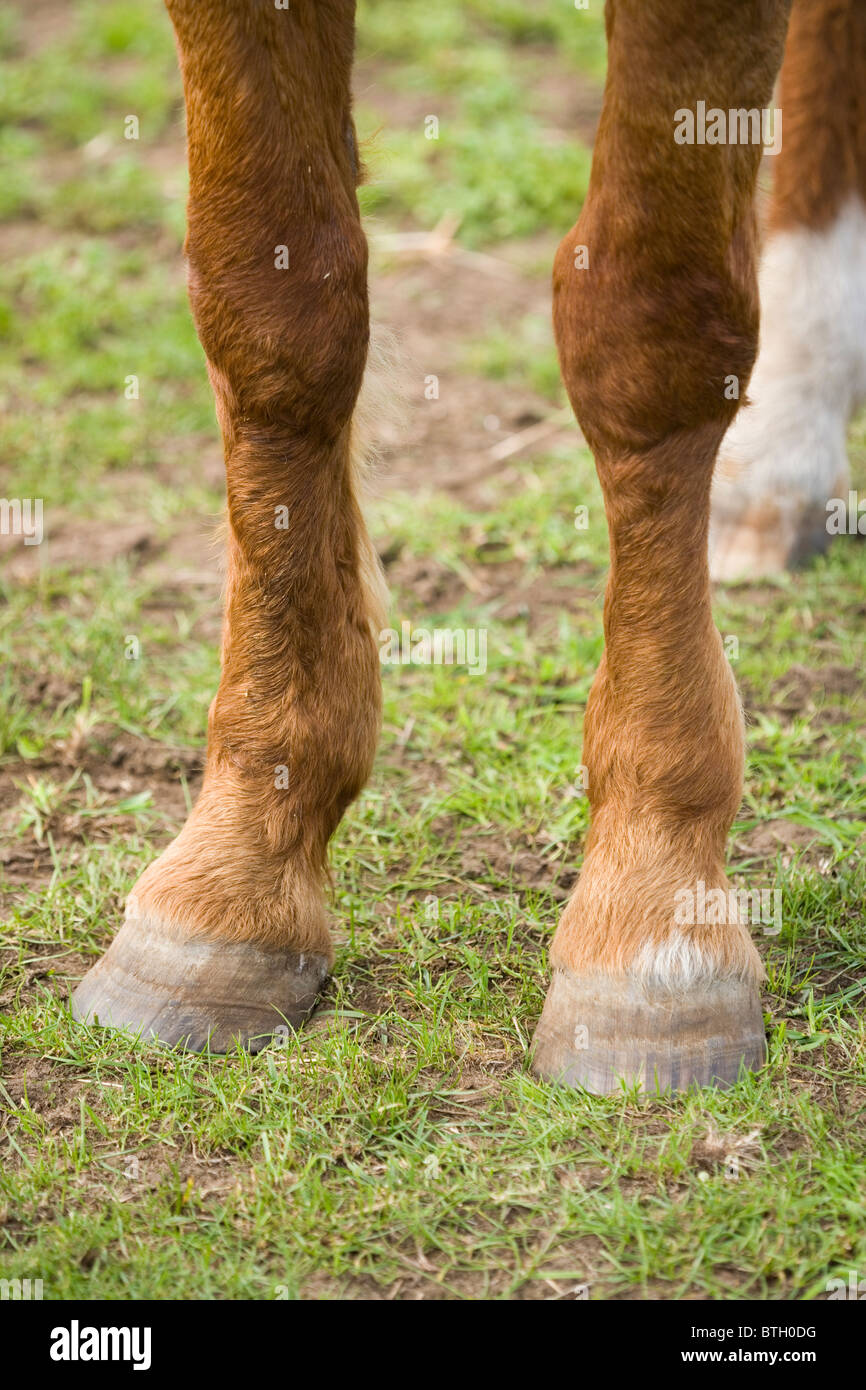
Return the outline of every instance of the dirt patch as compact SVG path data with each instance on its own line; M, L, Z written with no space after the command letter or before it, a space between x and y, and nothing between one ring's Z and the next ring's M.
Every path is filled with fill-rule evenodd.
M144 520L128 523L119 521L91 520L67 515L53 520L40 545L23 545L18 537L0 537L0 563L5 577L12 583L30 582L44 569L66 569L74 572L105 567L121 559L128 560L131 569L157 585L163 577L174 585L200 584L216 588L222 579L213 538L218 524L208 517L187 521L169 536L160 536L154 524Z
M0 827L8 838L0 849L0 864L9 890L42 884L53 870L55 849L76 850L89 843L107 843L134 832L140 823L135 812L122 810L124 805L146 794L145 807L154 819L149 834L159 839L159 825L178 829L187 815L188 798L194 800L200 787L205 750L171 747L99 726L92 730L77 730L49 756L8 763L0 770ZM54 786L66 784L36 818L29 813L28 789L47 774Z
M381 552L390 585L404 596L403 608L410 614L422 614L426 620L438 613L446 613L464 601L498 621L525 621L530 636L537 640L553 634L562 614L584 612L589 608L600 607L603 587L603 571L583 561L566 567L551 568L540 575L528 576L524 565L518 560L461 565L459 573L431 557L419 558L405 555L397 548ZM495 554L498 547L492 543L489 548L479 547L487 554Z
M544 82L537 85L534 96L535 110L551 131L556 131L564 140L581 142L591 149L594 144L601 110L603 90L564 65L556 49L545 50L540 48L532 50L531 62L536 63L540 60L544 67Z
M797 663L773 683L772 692L778 701L774 707L780 712L787 714L798 714L833 696L855 696L863 694L864 684L862 673L834 663L814 670Z
M826 852L826 846L821 841L819 832L809 827L784 819L763 822L736 839L735 848L737 854L769 861L781 856L782 864L788 866L795 857L817 864ZM812 855L807 854L812 849Z
M14 9L16 46L15 51L17 55L28 57L36 56L43 50L66 36L73 25L73 15L66 5L58 4L56 0L27 0L26 5L16 5Z
M135 1150L113 1150L107 1145L96 1169L87 1176L87 1201L98 1203L101 1198L136 1197L164 1186L167 1175L173 1176L180 1207L224 1199L240 1182L236 1155L198 1155L194 1149L168 1150L155 1144ZM107 1116L111 1113L101 1101L106 1089L122 1089L124 1082L102 1078L96 1082L92 1075L70 1076L70 1067L13 1048L5 1050L3 1086L11 1106L30 1109L44 1128L59 1139L70 1138L81 1121L81 1104L84 1099L90 1109ZM0 1208L0 1226L13 1235L17 1225L13 1214ZM168 1071L173 1064L156 1058L149 1063L153 1069ZM14 1168L22 1161L14 1148L10 1162ZM87 1253L81 1258L86 1267Z
M57 232L45 223L34 220L27 220L23 218L14 221L0 222L0 257L5 265L20 257L36 255L57 244Z
M491 264L484 270L457 249L433 258L393 260L375 267L371 280L373 319L394 337L391 389L403 403L398 425L385 430L384 460L379 489L415 490L420 482L425 489L451 492L468 506L492 477L499 489L510 469L493 458L490 451L509 434L552 415L553 406L526 386L489 380L466 370L463 356L466 342L496 331L513 333L515 324L530 314L550 318L550 289L546 281L527 277L507 262L486 258Z

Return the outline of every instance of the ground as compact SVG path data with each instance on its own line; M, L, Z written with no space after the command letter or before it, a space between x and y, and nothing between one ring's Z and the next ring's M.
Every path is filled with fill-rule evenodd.
M335 971L322 1007L303 1035L254 1057L189 1057L72 1024L67 994L115 933L129 884L178 828L200 783L206 710L218 677L222 458L202 357L187 312L181 249L185 182L181 96L169 24L157 0L37 0L0 9L0 146L6 171L0 193L0 398L4 496L44 498L44 543L0 537L0 777L1 1277L42 1278L46 1298L824 1298L828 1279L866 1268L864 979L866 551L856 537L839 538L827 557L787 579L720 590L715 611L744 694L749 733L747 789L729 849L736 885L782 892L782 932L754 931L767 967L768 1068L724 1094L597 1099L540 1085L527 1070L527 1046L547 987L546 947L580 864L588 814L580 783L581 715L600 649L607 531L591 458L563 405L550 329L549 274L554 246L580 210L605 64L600 10L519 0L362 0L356 94L369 181L365 193L375 319L396 341L379 469L369 514L393 595L393 624L486 630L487 671L445 666L385 666L385 729L372 781L339 830L333 850ZM849 438L855 481L866 484L866 420ZM128 114L139 118L138 140L123 138Z

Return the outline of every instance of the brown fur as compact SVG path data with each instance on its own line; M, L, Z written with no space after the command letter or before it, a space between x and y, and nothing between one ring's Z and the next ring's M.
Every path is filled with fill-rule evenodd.
M329 951L322 887L328 839L371 768L380 720L380 677L375 632L382 626L379 572L358 505L352 419L368 349L367 253L355 191L358 165L350 102L354 0L294 0L290 11L252 0L167 0L177 37L186 100L190 178L187 245L192 312L207 356L225 448L230 533L221 682L209 716L207 771L201 797L180 836L135 885L129 912L151 913L207 933ZM289 269L274 268L275 247L288 246ZM288 507L288 530L274 526L277 507ZM278 766L288 767L288 790L274 786Z
M206 783L189 823L134 889L130 910L211 934L329 951L322 887L328 837L370 771L381 713L375 630L381 625L381 576L360 514L353 456L354 412L368 351L366 252L355 191L359 164L350 113L353 0L294 0L288 12L260 0L167 0L177 37L187 104L190 176L188 252L192 309L207 358L225 443L230 533L222 680L210 714ZM554 318L563 375L578 418L595 453L610 528L611 568L604 614L606 649L587 707L585 743L593 821L583 872L555 937L553 962L580 972L620 972L670 935L674 892L703 879L708 888L724 886L724 840L742 794L743 728L736 687L711 617L706 553L710 482L717 449L738 405L725 394L726 377L737 376L742 397L755 359L758 329L753 192L761 152L757 146L676 145L673 114L684 106L767 107L779 67L791 0L746 0L696 7L693 0L607 0L609 67L589 193L579 221L559 249L554 272ZM807 220L853 185L850 161L828 174L833 158L805 125L805 111L830 110L827 58L847 42L861 43L865 5L856 0L798 0L785 92L802 113L785 124L775 217ZM760 964L746 928L737 923L701 930L700 945L716 975L759 976ZM845 86L831 129L866 131L863 76ZM289 246L290 270L272 265L277 245ZM273 527L277 506L289 507L289 531ZM274 770L289 766L289 790L274 788ZM589 269L574 268L575 246L589 248Z
M866 201L866 3L862 0L794 0L780 83L780 96L783 113L783 137L781 150L775 161L775 175L769 225L773 230L802 225L821 230L834 220L845 200L856 193Z
M753 192L761 151L755 145L677 145L673 135L675 111L704 99L711 107L767 107L782 54L788 0L703 7L699 35L692 0L607 0L608 74L588 196L577 225L560 246L554 273L554 319L563 375L578 418L595 454L609 522L611 562L604 617L606 652L587 705L584 755L593 823L581 879L564 913L552 950L553 963L579 971L617 972L632 964L643 946L663 943L672 928L675 892L702 879L710 887L724 887L724 839L742 796L743 724L735 684L711 617L707 554L710 483L716 452L738 403L725 398L725 378L734 373L745 389L757 350L758 318ZM746 929L736 924L696 929L699 949L715 961L718 973L758 974L761 966ZM588 247L588 269L574 267L574 246Z

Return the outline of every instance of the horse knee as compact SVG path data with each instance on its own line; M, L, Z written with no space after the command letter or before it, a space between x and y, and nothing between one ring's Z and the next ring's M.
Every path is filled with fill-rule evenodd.
M709 236L706 248L692 247L690 256L642 242L639 228L588 202L580 221L559 246L554 268L554 324L564 382L583 432L596 453L620 455L643 452L678 433L716 424L720 438L734 416L753 367L757 346L759 317L753 228L750 219L726 241ZM647 235L664 240L660 228Z
M260 238L260 250L228 265L206 239L188 240L189 294L198 333L207 357L222 421L235 429L285 426L293 433L334 438L342 432L351 417L363 377L369 334L366 240L359 222L348 215L318 228L314 234L283 241L274 240L275 233Z

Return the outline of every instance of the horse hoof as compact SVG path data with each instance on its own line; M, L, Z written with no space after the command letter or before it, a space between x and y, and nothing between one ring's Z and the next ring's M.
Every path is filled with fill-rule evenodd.
M649 1092L709 1086L728 1087L736 1082L743 1071L761 1068L767 1055L759 993L756 983L742 979L705 980L675 989L629 977L577 976L566 970L555 971L533 1042L533 1070L539 1077L600 1095L618 1092L623 1081Z
M265 1047L279 1026L297 1028L310 1015L330 967L324 954L193 935L163 920L145 917L127 919L109 948L78 985L71 999L74 1019L116 1029L123 1028L150 1039L196 1051L208 1050L218 1053L233 1050L239 1041L253 1053Z
M729 516L718 501L711 516L709 543L709 560L711 579L718 583L765 579L801 567L814 557L825 552L831 539L826 528L826 508L813 506L787 510L772 504L754 505L741 515L734 502Z

